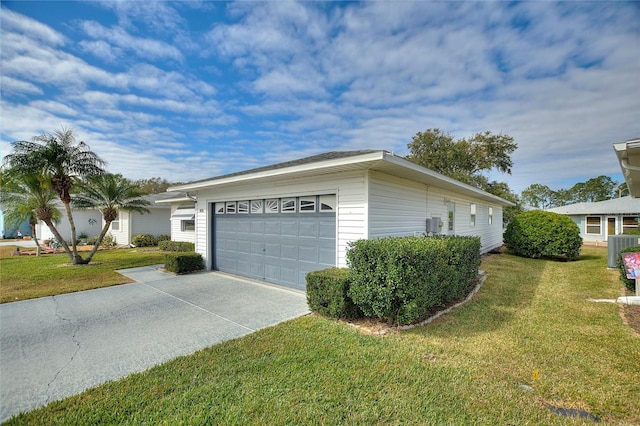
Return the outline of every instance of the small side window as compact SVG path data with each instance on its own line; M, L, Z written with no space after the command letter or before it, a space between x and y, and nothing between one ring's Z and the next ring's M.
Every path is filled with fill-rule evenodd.
M236 202L227 202L226 205L226 213L229 214L235 214L236 212Z

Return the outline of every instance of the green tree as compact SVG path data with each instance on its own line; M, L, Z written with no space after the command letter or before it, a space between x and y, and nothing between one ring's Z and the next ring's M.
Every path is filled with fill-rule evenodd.
M170 186L180 184L178 183L172 183L163 178L157 177L146 179L140 179L133 182L138 185L145 194L155 194L165 192Z
M522 202L530 207L540 209L546 209L551 207L555 207L556 197L556 193L552 189L545 185L539 184L533 184L522 191L521 196Z
M581 182L577 183L568 191L572 198L572 202L596 202L611 199L616 197L616 190L618 186L617 182L613 181L610 177L601 175L595 178L591 178L585 182Z
M135 211L141 213L149 213L148 207L151 203L144 198L144 193L137 184L118 174L87 175L78 185L78 192L73 198L73 207L100 209L104 220L104 225L91 251L83 262L89 263L98 249L112 222L118 217L119 211Z
M19 177L3 172L0 175L0 185L2 189L0 193L0 202L6 223L12 226L18 226L27 219L31 227L32 236L36 245L36 254L40 255L40 245L37 235L37 228L38 220L43 220L56 236L60 235L54 224L59 222L61 216L59 211L56 207L57 194L47 187L48 177L36 174Z
M422 166L460 181L483 189L487 188L489 182L484 174L494 169L507 174L511 174L512 161L510 155L518 148L512 136L499 134L495 135L488 131L479 133L468 139L454 140L453 136L436 128L417 133L408 145L410 153L406 158L411 161Z
M45 183L56 193L63 204L67 218L70 224L72 249L70 249L64 239L58 239L73 264L84 264L82 257L78 254L76 240L76 230L71 209L71 191L79 178L90 175L104 174L103 167L106 163L83 142L77 143L72 130L68 129L63 129L50 133L46 133L33 137L31 141L17 141L12 143L14 153L7 155L4 159L4 165L18 176L41 175L46 176L49 180Z

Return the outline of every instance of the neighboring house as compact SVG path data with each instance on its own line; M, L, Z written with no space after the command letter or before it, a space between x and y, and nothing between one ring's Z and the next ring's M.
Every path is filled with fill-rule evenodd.
M195 197L195 250L203 255L207 269L213 269L301 289L305 289L305 273L334 266L346 267L345 255L350 242L361 239L391 236L422 235L426 232L440 234L472 235L481 237L483 253L502 246L503 222L503 208L514 204L501 198L424 168L388 152L380 151L334 152L172 187L171 190L187 192Z
M617 157L631 196L635 198L640 198L640 136L639 138L631 139L627 141L614 144L614 149Z
M102 216L100 212L96 210L81 210L73 209L72 212L76 229L76 235L79 239L80 234L85 234L89 237L98 236L102 228ZM61 214L61 218L59 223L55 224L61 236L65 238L67 241L71 241L71 229L63 206L60 204L59 210ZM40 221L36 227L36 233L39 241L43 242L46 240L54 240L55 238L48 226L44 222Z
M190 242L195 243L195 200L183 192L167 192L165 198L156 201L156 204L163 204L170 205L171 209L170 216L170 233L172 241Z
M150 213L141 214L136 212L120 211L117 219L111 223L108 233L112 235L118 245L130 245L133 236L141 234L151 234L155 236L164 235L170 235L171 231L170 222L170 206L165 204L156 204L156 201L167 197L167 193L148 195L144 197L151 203L148 207ZM99 235L104 224L101 212L95 209L73 209L72 211L77 237L84 233L91 238ZM56 226L62 236L71 239L70 227L63 208L59 207L63 217ZM38 238L43 240L55 238L46 224L40 222L37 228Z
M116 241L117 245L130 245L133 236L144 234L150 234L155 236L171 234L170 215L170 205L164 204L158 204L157 201L167 197L166 193L148 195L144 197L151 203L147 208L150 212L144 214L132 211L120 211L117 219L111 223L109 231Z
M548 209L547 211L568 215L575 221L579 228L584 242L606 243L610 235L620 235L638 232L640 213L640 200L628 196L620 198L597 202L583 202L555 208Z

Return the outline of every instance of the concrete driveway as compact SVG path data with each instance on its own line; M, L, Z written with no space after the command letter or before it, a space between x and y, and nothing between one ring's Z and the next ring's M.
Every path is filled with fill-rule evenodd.
M137 283L0 305L0 423L14 415L81 392L88 388L144 370L182 355L190 354L196 351L308 313L306 297L302 292L262 284L215 272L205 272L180 276L164 273L154 266L123 270L119 272L137 281Z

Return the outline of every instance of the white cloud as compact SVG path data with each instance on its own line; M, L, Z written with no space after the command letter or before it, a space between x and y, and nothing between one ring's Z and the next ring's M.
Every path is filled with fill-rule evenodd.
M122 52L132 52L140 58L149 60L170 59L178 61L182 61L183 57L180 51L175 47L166 43L154 39L135 37L126 32L123 28L107 28L94 21L85 21L81 23L81 27L87 35L97 40L117 46Z

